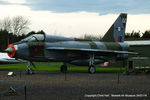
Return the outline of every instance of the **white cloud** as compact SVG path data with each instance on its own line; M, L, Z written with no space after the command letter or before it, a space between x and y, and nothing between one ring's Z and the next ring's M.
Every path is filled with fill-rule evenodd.
M20 4L27 3L26 0L0 0L1 1L2 1L14 4Z
M140 14L136 15L130 15L128 16L127 25L127 32L132 32L132 30L144 32L146 30L150 30L150 21L149 17L150 19L150 14Z
M0 5L0 10L1 14L0 15L0 19L6 17L13 17L11 16L21 15L27 17L31 22L31 30L36 30L34 31L43 30L48 34L54 35L53 34L66 36L69 37L78 37L84 35L86 32L86 34L99 35L99 34L104 35L109 28L119 15L113 14L104 15L100 16L98 13L84 12L63 13L56 13L48 11L35 11L26 6L16 5ZM132 32L132 30L138 31L139 30L143 32L144 31L150 29L150 22L149 17L150 19L150 14L145 14L139 15L141 14L137 15L130 15L128 16L127 29L126 31L128 32Z

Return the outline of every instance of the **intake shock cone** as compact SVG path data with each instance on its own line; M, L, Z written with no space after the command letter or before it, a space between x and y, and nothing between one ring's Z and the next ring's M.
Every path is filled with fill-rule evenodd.
M9 57L13 58L15 54L15 48L13 44L9 44L6 50L5 48L5 50L7 53Z

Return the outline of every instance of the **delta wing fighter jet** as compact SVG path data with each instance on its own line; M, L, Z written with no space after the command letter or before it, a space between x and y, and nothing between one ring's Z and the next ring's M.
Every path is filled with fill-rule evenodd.
M95 66L99 64L103 64L103 63L108 61L111 62L128 58L129 53L130 54L138 54L135 52L128 52L128 47L130 46L126 43L124 43L125 27L126 29L127 14L123 13L122 12L117 19L104 36L101 41L97 40L84 40L69 38L57 36L53 36L44 34L35 34L28 37L24 39L19 42L8 45L8 47L5 51L7 52L9 57L22 59L29 61L29 63L27 67L29 73L32 73L32 69L31 71L30 66L32 64L35 66L32 62L39 62L37 61L44 62L63 62L63 64L60 68L62 72L67 71L67 64L70 64L82 66L89 66L89 73L95 73Z

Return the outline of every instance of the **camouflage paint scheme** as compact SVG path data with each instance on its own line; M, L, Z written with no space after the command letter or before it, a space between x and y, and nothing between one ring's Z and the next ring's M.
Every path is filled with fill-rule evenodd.
M84 65L89 66L94 65L101 64L107 61L112 62L119 60L126 59L128 56L128 54L138 54L134 52L128 52L129 45L126 43L124 43L124 36L126 25L127 18L127 14L123 13L119 15L119 16L112 26L110 28L105 35L101 40L102 41L96 40L84 40L69 38L57 36L53 36L44 34L35 34L28 37L17 43L14 43L15 51L15 55L13 55L14 58L18 58L23 59L30 61L35 61L54 62L62 62L71 64L75 65L79 65L83 66ZM14 51L8 50L5 51L9 51L10 55Z

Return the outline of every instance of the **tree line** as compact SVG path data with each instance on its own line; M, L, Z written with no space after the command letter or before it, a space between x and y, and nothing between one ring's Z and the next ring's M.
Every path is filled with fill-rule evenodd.
M125 36L125 40L150 40L150 30L146 30L146 31L142 33L139 31L137 32L133 31L130 33L126 33Z
M36 32L34 31L28 32L30 23L30 21L26 18L22 16L16 16L11 18L7 17L5 18L0 20L0 51L2 51L6 49L8 45L9 44L17 42L33 34L44 34L44 31L43 30Z
M17 42L33 34L44 34L44 31L42 30L37 32L33 31L30 32L26 34L22 34L18 35L11 33L10 33L6 30L0 30L0 45L1 43L0 47L0 51L2 51L6 49L8 45L9 44Z
M140 31L136 32L134 30L130 33L125 33L125 40L132 40L130 41L135 40L150 40L150 30L146 30L145 32L141 33ZM80 37L80 39L84 39L82 40L87 39L85 40L92 39L101 40L102 39L101 35L97 36L89 35L85 34L85 35Z

